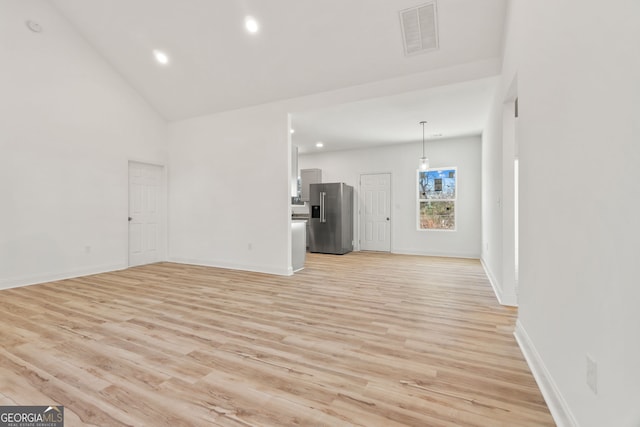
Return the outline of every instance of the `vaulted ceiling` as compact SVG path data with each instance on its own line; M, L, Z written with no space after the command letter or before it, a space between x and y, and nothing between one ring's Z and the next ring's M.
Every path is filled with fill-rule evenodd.
M54 4L79 32L163 117L170 121L363 84L500 56L506 0L437 0L440 49L407 57L404 53L398 11L421 4L423 0L96 0L52 0ZM261 26L258 34L249 34L243 26L247 15L255 17ZM167 66L160 66L151 54L154 49L165 51L171 60Z

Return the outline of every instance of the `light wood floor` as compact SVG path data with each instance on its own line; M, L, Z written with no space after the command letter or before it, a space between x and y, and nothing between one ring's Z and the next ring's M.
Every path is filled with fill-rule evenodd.
M498 306L479 261L353 252L345 256L309 255L305 270L288 277L164 263L64 281L0 291L0 405L65 405L66 426L83 425L110 426L292 426L544 426L555 425L512 335L516 310Z

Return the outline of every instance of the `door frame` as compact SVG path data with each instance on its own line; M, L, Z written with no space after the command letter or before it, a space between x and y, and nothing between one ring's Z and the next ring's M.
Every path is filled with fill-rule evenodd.
M362 175L368 175L389 174L389 213L390 217L389 224L389 253L393 253L393 229L392 225L394 220L392 212L393 202L393 174L389 171L381 171L379 172L360 172L358 175L357 215L354 215L356 224L354 224L357 231L357 237L356 241L357 245L354 245L354 250L361 251L361 230L360 226L361 222L361 211L362 209L360 196L362 192L361 190L362 186Z
M159 209L160 235L158 241L159 248L158 253L158 262L164 262L168 260L168 188L168 169L166 164L143 160L135 159L128 159L126 166L126 200L125 204L126 208L126 212L123 216L126 228L125 251L125 256L127 268L131 267L130 258L130 248L129 223L128 218L130 214L130 167L132 163L162 168L160 175L161 179L158 205Z

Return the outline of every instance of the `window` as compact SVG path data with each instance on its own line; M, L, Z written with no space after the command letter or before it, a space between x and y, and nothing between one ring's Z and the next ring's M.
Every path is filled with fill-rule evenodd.
M417 215L418 219L418 230L450 230L454 231L456 228L456 221L455 210L457 191L457 168L450 167L448 168L429 169L425 171L418 171L417 182L418 180L418 211Z

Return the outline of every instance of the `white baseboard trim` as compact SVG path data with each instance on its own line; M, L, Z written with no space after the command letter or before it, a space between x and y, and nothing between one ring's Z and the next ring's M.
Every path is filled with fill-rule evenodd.
M474 259L479 259L478 254L456 254L448 253L428 252L416 250L406 249L392 249L391 253L395 254L408 255L428 256L437 257L455 258Z
M293 275L293 270L291 266L286 269L281 269L270 266L265 266L244 264L232 263L214 260L205 260L177 257L169 257L168 262L183 264L195 265L243 271L247 271L270 274L274 275L289 276Z
M550 410L552 416L558 427L577 427L578 425L569 407L563 397L546 367L541 357L537 351L530 337L519 320L516 323L514 335L534 377Z
M126 269L129 267L125 264L115 264L111 265L106 265L87 268L69 270L64 272L48 273L4 280L0 280L0 290L26 286L74 278Z
M491 285L495 295L499 303L499 304L507 306L517 306L517 304L508 304L504 301L500 284L491 270L486 263L484 259L481 256L480 261L482 266L489 281Z

